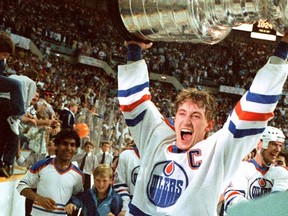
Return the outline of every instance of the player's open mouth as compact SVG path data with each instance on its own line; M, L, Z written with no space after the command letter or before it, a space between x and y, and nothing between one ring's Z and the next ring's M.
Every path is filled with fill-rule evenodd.
M184 142L185 141L191 140L190 139L192 135L192 131L187 129L182 129L181 132L181 138Z

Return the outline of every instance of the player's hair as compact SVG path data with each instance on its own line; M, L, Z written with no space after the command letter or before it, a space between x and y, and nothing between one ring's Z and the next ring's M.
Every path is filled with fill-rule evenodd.
M61 144L61 142L65 139L74 139L76 143L76 147L79 147L80 145L80 138L78 134L75 130L68 128L67 129L63 129L56 135L54 140L55 146L57 146Z
M5 32L0 32L0 52L6 52L10 54L13 54L15 50L15 46L14 43L9 35Z
M105 177L109 177L111 180L113 177L113 170L109 165L105 164L100 164L94 169L93 173L94 179L96 176Z
M199 90L195 88L186 88L188 89L183 89L177 96L175 104L175 109L176 113L178 109L185 101L190 101L197 104L201 109L202 107L205 111L205 116L209 122L215 118L215 116L217 107L217 103L214 97L208 92L204 90Z

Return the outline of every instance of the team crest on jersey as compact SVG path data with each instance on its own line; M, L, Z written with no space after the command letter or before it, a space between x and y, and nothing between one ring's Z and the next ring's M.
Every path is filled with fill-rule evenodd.
M164 162L157 163L154 167L150 176L149 182L147 188L147 194L150 201L156 206L163 207L168 207L173 205L184 191L188 185L188 177L183 167L174 161L162 161Z
M131 181L134 186L136 183L137 177L139 172L140 166L135 167L132 171L131 176Z
M269 180L262 178L256 178L251 184L249 190L249 197L250 195L251 199L254 199L267 193L270 193L273 185Z

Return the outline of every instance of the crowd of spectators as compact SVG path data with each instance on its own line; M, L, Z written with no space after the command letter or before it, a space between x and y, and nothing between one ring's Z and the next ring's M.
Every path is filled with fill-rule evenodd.
M100 141L108 138L116 149L123 143L124 135L129 132L124 122L116 98L116 80L105 73L104 69L67 61L63 57L53 54L49 43L55 44L72 49L74 57L81 54L106 61L115 71L118 64L124 63L126 51L123 45L123 40L118 34L109 19L107 12L78 5L76 1L39 0L21 0L17 1L3 0L0 3L0 28L5 31L20 35L31 39L45 56L44 60L40 60L37 56L26 50L19 49L9 63L10 71L21 71L29 77L32 73L40 91L48 89L54 91L54 99L53 106L56 112L60 112L70 101L79 104L77 121L87 123L91 129L90 136L91 140L99 146ZM225 85L247 89L259 68L264 65L269 57L273 52L273 44L244 42L224 40L215 45L158 42L154 44L153 48L143 53L151 72L164 74L176 77L183 87L197 87L206 85L218 89L220 85ZM151 81L152 99L165 117L173 118L174 112L171 102L175 99L177 92L174 86L168 83L157 81ZM215 130L219 129L223 124L233 106L240 97L239 95L227 94L218 92L215 96L218 102L218 113L216 113L216 123ZM283 130L288 137L287 117L286 119L287 106L282 98L275 113L275 117L271 124Z

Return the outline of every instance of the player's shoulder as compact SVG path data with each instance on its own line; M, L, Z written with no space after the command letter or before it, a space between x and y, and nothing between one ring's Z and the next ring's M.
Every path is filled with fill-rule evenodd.
M119 156L120 157L122 158L125 157L132 155L135 155L140 158L139 152L137 147L131 147L123 149Z
M37 172L39 171L53 162L53 158L47 158L49 159L45 159L37 161L31 168L31 170L30 168L31 172Z
M276 163L273 167L273 169L275 172L287 174L288 176L288 171L287 167L282 166L277 164Z

